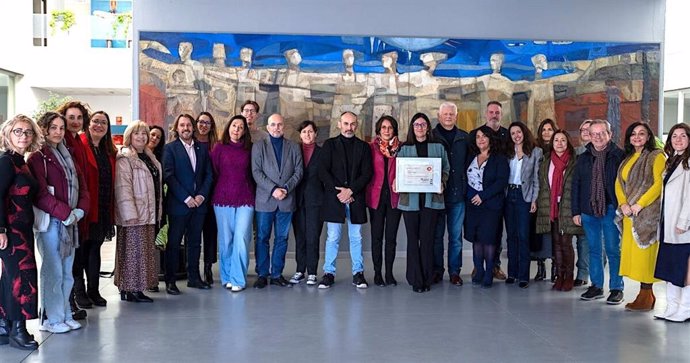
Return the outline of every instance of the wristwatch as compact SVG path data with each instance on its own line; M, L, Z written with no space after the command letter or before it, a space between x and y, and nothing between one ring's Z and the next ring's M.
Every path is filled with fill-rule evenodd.
M5 227L0 227L0 234L4 234L8 231L7 230Z

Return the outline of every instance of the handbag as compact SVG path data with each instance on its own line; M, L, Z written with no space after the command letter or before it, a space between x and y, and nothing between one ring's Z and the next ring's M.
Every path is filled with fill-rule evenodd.
M34 221L33 228L35 232L46 232L48 229L50 221L50 215L46 212L35 206L33 206L34 217ZM47 177L47 165L45 159L45 155L39 151L43 157L44 168L46 179ZM54 186L48 185L47 188L48 192L52 195L54 195Z

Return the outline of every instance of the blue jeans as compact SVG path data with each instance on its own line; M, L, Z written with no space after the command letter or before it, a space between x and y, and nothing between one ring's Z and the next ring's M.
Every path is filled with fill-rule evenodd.
M257 239L255 248L256 260L256 271L259 277L269 277L269 260L270 262L270 278L277 278L281 276L284 268L288 236L292 216L292 212L282 212L278 210L272 212L256 212L257 232ZM272 257L269 254L269 241L273 227L275 227Z
M58 323L72 318L69 300L69 296L73 286L74 280L72 272L72 268L75 255L72 248L70 255L64 258L61 257L59 251L60 246L59 237L59 233L62 222L58 218L51 217L49 226L47 232L36 233L36 238L37 246L42 258L42 267L40 270L40 288L39 296L41 296L42 304L44 310L50 323Z
M582 213L581 218L583 227L589 243L589 259L590 275L592 283L595 287L603 288L604 282L604 272L602 244L603 243L608 261L610 278L609 283L609 289L624 290L623 278L619 274L621 242L619 232L614 222L615 212L613 205L608 205L606 214L600 218Z
M449 275L459 274L462 266L462 229L465 213L465 202L457 203L445 203L446 209L439 216L436 225L434 244L434 263L433 272L443 275L444 271L444 245L443 240L446 230L446 224L448 227L448 250L447 263Z
M325 253L324 272L335 275L336 271L336 260L338 255L339 243L341 236L343 224L339 223L327 222L327 235L325 247ZM346 220L348 227L348 234L350 245L350 254L352 262L352 273L353 275L364 270L362 251L362 245L361 224L352 224L350 220L350 209L346 204Z
M577 270L577 279L581 280L586 281L589 274L589 243L586 235L576 235L577 260L576 264Z
M217 226L220 261L220 276L222 284L230 283L234 286L245 287L249 260L248 251L248 247L252 237L252 228L254 208L249 206L233 207L214 206L215 217Z
M521 282L529 282L530 257L529 235L530 221L530 211L531 203L525 202L520 188L508 189L506 201L504 218L506 227L508 256L508 276L516 278Z

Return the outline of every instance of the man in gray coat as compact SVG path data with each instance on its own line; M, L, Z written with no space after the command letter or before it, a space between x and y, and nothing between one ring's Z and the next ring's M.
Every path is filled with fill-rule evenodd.
M287 243L292 214L295 209L294 191L302 177L303 171L303 165L300 147L295 143L284 138L284 121L282 115L274 114L268 118L267 125L268 137L254 144L252 150L252 174L257 185L255 203L257 235L255 250L256 258L256 270L258 278L254 285L255 288L263 288L268 284L269 270L270 264L270 284L286 287L291 284L282 276L287 248ZM273 225L275 225L272 259L269 253L269 239L271 235Z

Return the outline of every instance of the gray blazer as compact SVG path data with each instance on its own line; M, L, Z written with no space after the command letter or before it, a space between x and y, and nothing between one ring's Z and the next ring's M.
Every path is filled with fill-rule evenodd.
M295 190L303 175L303 161L299 145L285 138L283 142L281 167L278 167L277 160L269 136L253 145L251 156L252 172L256 185L255 210L259 212L272 212L278 209L283 212L290 212L296 209ZM281 201L273 198L272 193L275 188L286 188L288 192L287 197Z
M543 157L543 152L541 148L535 147L530 155L525 155L523 158L521 173L521 188L524 201L530 203L537 201L539 190L539 176L538 178L539 164Z

